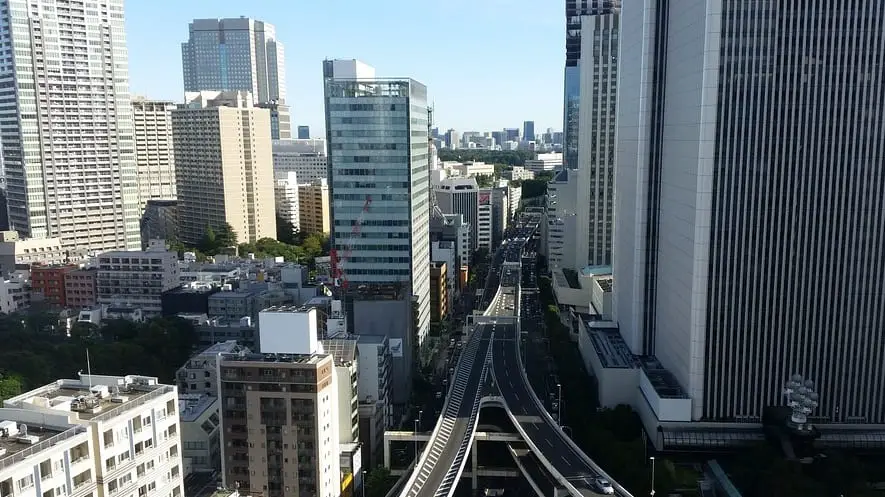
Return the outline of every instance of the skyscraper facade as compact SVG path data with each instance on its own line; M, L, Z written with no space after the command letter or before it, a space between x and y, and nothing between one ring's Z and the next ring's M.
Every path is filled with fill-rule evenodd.
M169 200L176 200L176 187L172 133L171 113L175 106L172 102L151 100L136 96L132 102L134 117L135 144L139 199L138 215L143 215L148 200L156 199Z
M588 265L612 265L614 190L616 145L619 8L613 7L581 18L582 46L579 70L580 78L580 105L578 115L580 133L578 139L578 166L572 168L582 170L581 174L572 175L571 179L578 182L578 202L576 210L579 233L576 247L579 260Z
M8 48L9 56L0 63L0 85L10 89L0 94L0 134L10 227L29 237L60 237L64 248L86 248L95 250L136 249L140 247L138 199L133 119L128 80L128 62L123 14L123 0L96 0L92 8L71 0L11 0L3 4L0 27L0 40Z
M248 92L215 92L205 91L186 94L187 103L172 113L173 137L175 153L180 237L182 242L192 244L200 243L208 227L217 230L225 223L229 224L237 235L239 243L252 242L262 238L274 238L276 234L274 203L274 178L271 148L269 111L252 106L252 99Z
M297 138L300 139L310 139L310 127L306 125L299 125L297 128Z
M523 139L527 141L533 141L537 138L535 136L534 125L534 121L524 121L523 130Z
M291 125L288 107L286 103L284 45L276 39L275 27L271 24L247 18L231 18L227 19L197 19L189 24L189 39L182 44L182 60L185 92L212 91L247 91L251 93L255 104L277 104L270 110L276 125L275 139L291 139Z
M564 74L563 139L563 162L566 168L578 169L578 166L580 89L581 74L579 69L582 53L582 23L581 16L602 14L620 6L620 0L565 0L566 18L566 58Z
M349 285L370 284L409 283L417 302L418 340L423 340L429 328L429 265L429 198L427 89L422 83L409 79L346 79L326 78L325 97L332 222L331 244L340 258L340 266Z
M656 355L692 398L692 419L714 420L758 419L767 405L782 404L782 384L796 372L817 383L821 406L813 414L831 422L885 423L885 297L880 287L885 274L885 212L882 117L885 113L881 67L885 64L885 10L876 2L781 2L776 5L730 0L707 2L645 0L622 12L615 285L615 307L619 324L634 352Z

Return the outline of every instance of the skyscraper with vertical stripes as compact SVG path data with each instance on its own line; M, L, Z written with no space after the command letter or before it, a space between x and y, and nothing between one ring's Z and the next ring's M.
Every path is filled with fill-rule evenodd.
M615 246L615 311L622 333L635 353L655 355L691 396L693 420L728 421L759 418L767 405L782 404L782 384L795 372L815 381L820 395L819 422L885 424L885 177L885 80L885 6L881 2L784 0L779 2L638 0L622 7Z

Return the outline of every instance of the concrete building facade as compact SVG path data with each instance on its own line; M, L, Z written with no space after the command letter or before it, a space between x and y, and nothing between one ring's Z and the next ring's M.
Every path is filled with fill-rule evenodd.
M58 238L65 249L122 250L139 248L137 174L132 104L130 99L123 0L96 0L91 8L82 2L46 0L10 0L3 10L0 37L11 52L0 66L0 80L4 86L16 90L4 92L0 99L0 141L2 145L4 177L0 185L5 186L10 228L27 238Z
M299 223L302 233L308 234L315 233L324 233L328 234L330 231L330 217L329 190L328 181L324 178L318 178L306 184L300 184L298 188L299 214Z
M273 167L275 174L284 174L290 172L295 172L302 183L308 183L318 179L328 179L328 167L326 151L326 143L324 139L298 139L296 140L275 140L272 145Z
M292 224L294 230L300 231L300 219L299 188L297 174L294 172L281 173L275 173L274 187L276 216Z
M172 110L176 107L172 102L146 99L142 97L137 97L132 100L134 116L135 146L139 199L139 216L143 215L148 200L156 199L163 200L176 200L175 160L173 147L172 126Z
M97 303L109 306L140 309L146 317L159 316L162 312L162 293L180 286L180 271L176 252L167 249L163 240L155 240L147 251L117 251L103 253L98 256L98 268L96 280Z
M268 111L251 106L251 96L244 92L201 92L187 94L186 104L173 111L172 115L178 195L178 211L180 238L183 243L195 244L199 242L209 227L217 229L225 223L229 224L237 235L239 242L253 242L262 238L275 238L276 232L270 129Z

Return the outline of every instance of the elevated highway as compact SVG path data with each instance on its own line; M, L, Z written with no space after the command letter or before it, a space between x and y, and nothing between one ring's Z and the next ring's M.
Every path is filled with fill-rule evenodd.
M484 296L485 311L474 319L475 325L457 365L442 413L412 473L399 494L403 497L452 497L464 470L470 448L474 441L483 392L488 392L491 382L499 400L522 438L541 464L570 495L577 497L590 497L599 495L593 481L598 476L612 481L616 496L632 497L630 493L612 480L567 436L548 412L533 390L525 373L520 350L519 321L520 283L523 278L521 260L524 245L536 231L540 217L521 220L511 231L511 238L494 254L488 282L498 285L493 297ZM487 285L486 294L492 289Z

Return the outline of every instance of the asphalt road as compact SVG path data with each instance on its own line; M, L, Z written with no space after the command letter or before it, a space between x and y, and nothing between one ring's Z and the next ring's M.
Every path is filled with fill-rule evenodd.
M445 481L447 475L454 464L462 441L466 438L468 430L472 430L471 416L475 403L481 394L481 384L483 371L492 333L501 326L491 325L483 325L478 327L465 347L463 361L472 360L469 369L464 367L467 363L462 362L453 379L453 386L450 394L451 400L446 406L443 415L439 420L440 430L436 438L427 450L428 454L422 465L417 469L417 476L412 486L405 489L401 495L412 497L432 496L446 483L458 483ZM467 460L467 453L459 463L463 467ZM477 422L478 412L472 421Z

